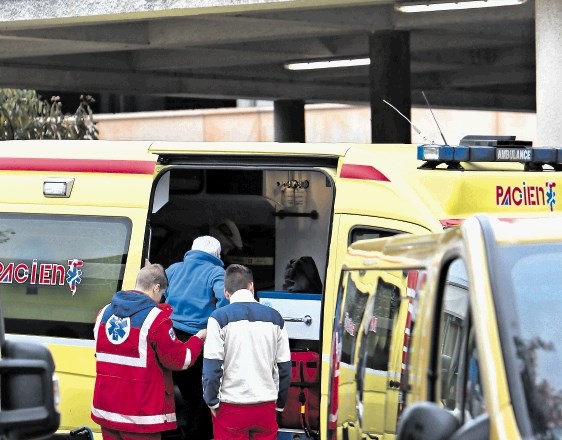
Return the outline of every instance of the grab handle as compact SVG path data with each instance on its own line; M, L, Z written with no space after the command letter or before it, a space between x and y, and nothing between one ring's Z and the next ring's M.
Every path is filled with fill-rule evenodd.
M309 315L305 315L305 316L301 318L289 317L283 317L284 321L287 322L302 322L309 326L312 324L312 317Z

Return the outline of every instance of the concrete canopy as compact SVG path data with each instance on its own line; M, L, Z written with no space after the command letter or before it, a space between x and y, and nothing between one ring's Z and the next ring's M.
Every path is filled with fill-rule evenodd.
M426 105L420 92L424 91L434 107L446 107L534 111L536 106L535 88L535 23L534 0L521 5L449 12L406 14L396 11L392 0L85 0L78 2L63 0L3 0L0 10L0 87L27 88L85 93L112 93L140 96L171 96L232 99L295 99L307 102L369 103L369 66L309 71L290 71L284 68L286 62L369 56L369 37L373 32L395 30L410 31L411 94L412 104Z

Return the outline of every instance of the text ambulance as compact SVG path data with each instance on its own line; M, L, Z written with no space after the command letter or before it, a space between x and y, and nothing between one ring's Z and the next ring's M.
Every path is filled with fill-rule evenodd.
M261 301L281 310L286 320L294 352L319 352L322 362L309 377L321 383L303 386L319 410L311 408L304 420L288 420L278 436L300 435L303 439L320 430L320 438L327 438L328 418L329 365L340 268L348 245L360 239L441 231L475 212L491 212L503 217L553 215L560 209L555 189L562 184L559 169L562 162L559 149L539 149L501 138L454 147L399 145L70 141L12 141L0 143L0 285L8 332L15 338L32 338L47 343L55 358L61 390L61 425L64 430L88 424L95 371L92 328L97 311L109 302L115 290L132 288L144 258L166 266L181 259L195 236L206 233L211 225L235 223L242 237L242 247L225 257L226 264L234 262L248 265L254 271L256 288ZM284 289L286 268L290 261L303 256L313 257L323 286L320 292L288 292ZM394 433L395 413L389 413L381 432ZM353 314L348 315L349 329L358 324ZM528 161L521 163L520 148L525 150Z

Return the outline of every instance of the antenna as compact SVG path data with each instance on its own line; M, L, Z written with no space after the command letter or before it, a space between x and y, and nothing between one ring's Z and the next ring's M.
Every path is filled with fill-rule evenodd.
M418 135L421 135L424 141L427 142L434 143L434 141L430 140L424 135L423 134L420 129L413 124L408 117L407 117L402 113L394 106L390 103L384 99L383 98L383 102L388 105L393 109L408 122Z
M449 145L446 140L442 131L434 114L427 98L423 90L421 92L427 105L430 110L432 116L436 124L440 134L443 140L445 145Z

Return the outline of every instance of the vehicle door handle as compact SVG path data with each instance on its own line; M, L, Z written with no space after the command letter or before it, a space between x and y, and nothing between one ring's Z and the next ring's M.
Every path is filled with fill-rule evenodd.
M312 324L312 317L309 315L305 315L305 316L301 318L291 317L283 317L284 321L287 322L302 322L309 326Z
M392 388L399 388L400 386L400 382L398 381L394 381L392 379L389 383L389 386Z

